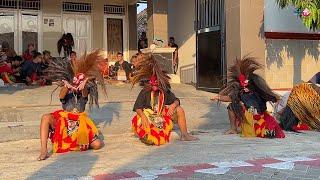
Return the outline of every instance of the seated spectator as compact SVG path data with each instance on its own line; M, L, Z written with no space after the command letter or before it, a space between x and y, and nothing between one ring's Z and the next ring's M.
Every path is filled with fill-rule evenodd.
M33 56L35 52L36 52L35 47L33 43L29 43L31 44L28 44L28 48L23 54L23 59L27 61L31 61L33 60Z
M11 63L12 75L14 78L15 82L21 82L20 71L21 73L21 68L24 62L21 56L15 56L12 61Z
M16 53L14 49L10 48L9 43L5 41L2 42L2 47L1 52L4 53L2 54L6 56L6 58L4 57L7 62L11 62L11 61L16 55Z
M41 67L42 57L41 53L37 52L35 52L33 56L33 60L24 62L21 69L21 77L24 82L28 85L37 84L43 85L43 80L39 78L38 74L41 73Z
M123 57L123 53L119 52L117 54L117 60L118 60L115 64L115 69L116 71L123 70L124 70L126 74L127 80L129 79L129 76L132 70L131 69L130 64L126 61L125 61Z
M12 74L12 70L10 66L11 65L6 62L6 57L3 53L0 57L0 78L5 82L3 83L8 83L12 84L14 82L10 79L9 75Z
M43 56L41 64L41 73L40 71L39 76L43 78L45 81L45 85L51 85L52 83L52 82L48 77L46 71L46 70L49 66L50 64L53 60L51 56L51 52L46 50L44 51L43 52Z
M43 57L42 61L43 60L41 64L42 68L42 70L43 70L47 69L49 65L52 61L51 52L46 50L44 51L43 52Z

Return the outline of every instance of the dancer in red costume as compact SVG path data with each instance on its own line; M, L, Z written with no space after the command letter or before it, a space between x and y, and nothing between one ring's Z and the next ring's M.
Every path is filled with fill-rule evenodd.
M229 68L228 80L229 80L225 88L220 92L218 96L215 96L211 99L226 102L231 102L228 108L228 112L231 128L225 134L234 134L238 133L238 125L241 129L241 136L246 137L278 138L284 138L285 135L276 120L267 111L266 102L270 101L275 102L279 99L279 96L273 93L263 78L253 72L263 67L256 60L255 58L250 57L246 57L242 59L236 59L235 64Z
M172 130L174 121L178 123L180 130L180 140L185 141L193 141L198 139L188 133L187 129L185 113L183 109L180 105L180 100L170 91L171 87L169 82L170 78L166 73L162 71L155 57L151 54L142 54L136 68L136 72L132 78L133 85L140 82L143 80L148 80L144 84L142 89L138 96L133 109L137 114L132 120L132 127L134 132L143 143L150 145L161 145L169 142L171 130Z

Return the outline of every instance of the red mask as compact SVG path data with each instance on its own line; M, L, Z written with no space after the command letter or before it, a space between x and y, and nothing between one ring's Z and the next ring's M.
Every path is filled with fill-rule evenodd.
M85 79L86 78L84 74L82 73L78 73L78 75L77 73L73 79L73 86L78 87Z
M152 75L149 81L149 82L152 87L152 91L156 91L159 90L157 78L154 74L153 77Z
M239 81L241 86L243 87L247 87L249 82L249 81L246 77L245 75L241 74L240 74L238 78Z

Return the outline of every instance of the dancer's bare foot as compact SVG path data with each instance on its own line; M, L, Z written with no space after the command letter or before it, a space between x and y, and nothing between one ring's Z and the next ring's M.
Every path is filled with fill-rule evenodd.
M187 135L181 135L180 138L181 141L196 141L200 139L189 134L185 134Z
M224 133L225 135L234 134L238 134L238 131L234 129L230 129L228 130Z
M40 153L40 155L37 160L39 161L46 160L49 156L47 152L48 151L44 151Z

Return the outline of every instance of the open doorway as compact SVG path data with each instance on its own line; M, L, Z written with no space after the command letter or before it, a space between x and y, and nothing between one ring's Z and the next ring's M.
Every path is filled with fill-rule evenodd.
M137 44L138 46L138 50L149 47L148 46L148 42L146 34L147 30L147 5L146 1L139 1L141 2L137 3L137 34L138 40Z

